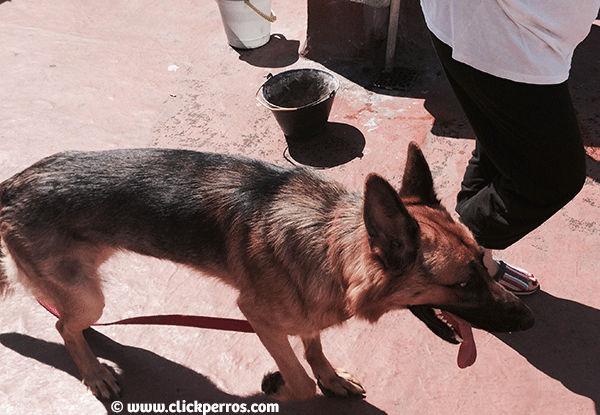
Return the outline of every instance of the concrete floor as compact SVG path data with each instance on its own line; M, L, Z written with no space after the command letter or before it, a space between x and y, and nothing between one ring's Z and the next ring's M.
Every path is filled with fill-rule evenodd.
M287 144L271 113L253 99L267 74L293 67L323 67L299 56L306 33L306 2L272 0L279 19L272 25L273 40L260 50L239 52L228 46L216 1L65 1L0 0L0 180L7 178L42 157L61 150L149 147L171 147L244 154L288 166L286 158L318 167L353 189L360 190L366 173L376 171L398 185L409 140L420 143L432 167L439 196L451 210L473 142L473 135L436 66L426 66L410 93L385 95L364 87L374 70L362 62L324 63L337 68L341 84L328 124L329 141L286 149ZM577 198L536 231L498 257L532 271L540 279L543 291L526 300L538 317L535 328L523 333L502 336L475 331L480 356L475 365L463 371L456 366L456 347L442 342L408 312L390 313L374 325L354 320L324 333L324 347L330 360L355 374L368 392L364 401L318 397L309 402L280 404L280 414L347 414L597 414L600 401L600 119L598 100L600 89L599 21L576 54L571 87L588 149L588 181ZM111 326L89 334L95 352L120 373L124 403L161 402L270 403L259 391L262 376L276 366L254 335L168 327ZM20 288L0 306L0 412L4 414L110 414L110 403L99 402L84 388L49 315ZM241 317L234 303L236 293L214 281L200 278L181 266L123 254L105 265L107 304L102 322L137 315L174 313ZM294 338L294 347L301 353L300 343Z

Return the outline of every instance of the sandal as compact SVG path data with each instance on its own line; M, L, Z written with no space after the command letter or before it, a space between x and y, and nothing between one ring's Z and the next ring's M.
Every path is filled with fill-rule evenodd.
M493 279L510 292L518 296L530 295L539 290L540 286L536 278L529 272L519 268L507 264L503 261L499 261L500 267Z

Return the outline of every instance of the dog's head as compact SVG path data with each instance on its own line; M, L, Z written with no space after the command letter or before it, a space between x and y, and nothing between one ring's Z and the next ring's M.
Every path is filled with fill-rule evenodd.
M458 343L470 335L470 324L490 332L504 332L524 330L533 326L533 314L527 306L493 280L483 263L483 251L477 244L469 230L462 224L455 221L441 204L435 193L431 173L425 158L417 145L411 142L408 151L408 157L400 191L396 192L388 182L376 175L371 175L366 179L363 214L372 256L382 267L387 276L385 289L388 290L389 308L408 308L436 334L443 339L452 343Z

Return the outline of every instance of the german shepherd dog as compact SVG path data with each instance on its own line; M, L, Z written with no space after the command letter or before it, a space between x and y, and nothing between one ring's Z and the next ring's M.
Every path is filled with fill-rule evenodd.
M365 395L360 383L344 370L334 368L323 354L319 332L355 316L375 323L387 311L408 308L438 336L454 344L463 341L458 360L461 367L474 363L475 353L470 323L484 330L499 332L525 330L533 325L533 313L518 299L492 280L482 262L482 251L465 226L454 221L435 195L430 169L418 145L410 143L400 191L376 174L367 176L363 197L307 168L284 168L244 157L166 149L144 149L95 152L66 152L47 157L0 184L0 228L2 264L0 292L8 292L9 280L19 280L40 299L54 307L61 314L56 325L88 388L100 399L119 395L120 389L112 373L95 358L81 332L99 319L105 304L97 268L116 251L124 250L176 262L216 277L240 291L237 304L280 369L264 378L262 388L268 395L280 400L309 400L316 392L315 383L302 367L288 341L289 334L299 336L319 387L325 394L338 396Z

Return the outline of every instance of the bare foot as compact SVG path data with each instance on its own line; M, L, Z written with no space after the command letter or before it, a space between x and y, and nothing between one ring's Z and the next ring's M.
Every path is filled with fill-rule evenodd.
M484 249L484 253L483 262L487 269L489 274L493 277L497 274L500 268L500 264L497 263L493 258L493 251L489 249Z

